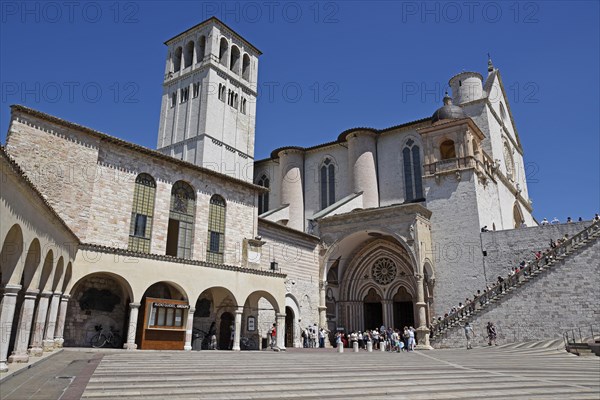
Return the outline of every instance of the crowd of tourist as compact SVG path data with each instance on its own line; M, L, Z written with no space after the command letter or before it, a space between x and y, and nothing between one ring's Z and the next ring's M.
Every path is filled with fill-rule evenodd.
M367 350L370 342L373 349L378 350L383 349L390 352L414 351L416 346L415 328L411 326L405 326L403 330L396 328L382 326L380 328L376 328L372 330L360 331L353 331L349 333L340 332L336 332L335 337L335 347L341 346L352 348L356 342L359 349Z

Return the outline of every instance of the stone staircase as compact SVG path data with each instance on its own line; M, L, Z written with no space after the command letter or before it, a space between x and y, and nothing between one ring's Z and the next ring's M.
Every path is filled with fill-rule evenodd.
M528 343L526 349L507 346L476 348L470 351L454 349L431 352L394 353L380 352L338 353L332 350L307 351L301 349L278 353L253 351L241 352L219 351L180 352L170 351L123 351L105 355L88 383L82 398L88 400L108 400L243 399L302 399L306 400L337 399L428 399L529 399L533 398L554 399L584 399L597 398L600 393L600 374L598 360L589 358L582 359L556 349L558 342Z
M461 331L466 322L472 323L472 321L485 314L491 309L497 307L504 302L506 298L518 296L521 291L536 281L569 262L572 258L580 254L588 248L600 242L600 221L597 221L565 241L556 247L545 252L539 260L530 261L527 266L516 274L495 285L481 295L473 299L472 303L438 321L433 325L430 337L432 345L436 348L436 343L452 334L457 337L456 332Z

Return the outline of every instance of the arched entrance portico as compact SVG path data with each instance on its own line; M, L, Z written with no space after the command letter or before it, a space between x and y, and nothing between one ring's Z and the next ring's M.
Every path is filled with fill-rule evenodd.
M416 321L416 294L418 289L417 270L409 253L402 244L390 237L379 237L365 242L346 265L341 275L339 292L341 307L341 325L347 330L361 330L378 328L383 325L387 327L400 328L407 326L419 327L420 321Z

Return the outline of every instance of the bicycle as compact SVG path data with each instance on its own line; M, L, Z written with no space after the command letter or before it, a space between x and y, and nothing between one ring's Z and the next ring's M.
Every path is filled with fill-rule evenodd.
M95 329L97 333L91 338L90 342L93 348L101 348L108 344L110 344L114 348L119 348L122 343L122 339L118 332L111 327L107 334L105 333L103 328L101 324L99 325L95 325Z

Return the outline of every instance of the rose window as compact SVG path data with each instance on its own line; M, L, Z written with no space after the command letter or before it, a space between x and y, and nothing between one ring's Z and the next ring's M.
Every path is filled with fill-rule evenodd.
M382 258L375 262L372 268L372 274L373 278L377 283L382 285L386 285L392 282L395 278L397 273L397 269L395 263L391 259L387 258Z

